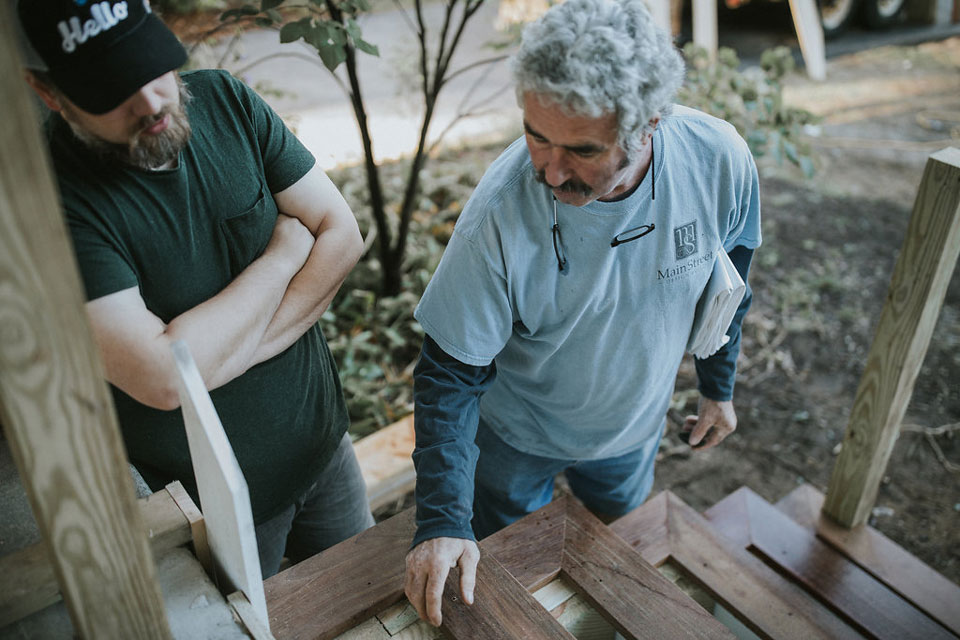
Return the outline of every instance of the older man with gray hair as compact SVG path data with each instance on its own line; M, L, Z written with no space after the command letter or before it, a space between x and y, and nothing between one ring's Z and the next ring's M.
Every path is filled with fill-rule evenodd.
M449 568L459 566L462 600L472 603L478 550L475 542L549 502L556 473L564 472L573 493L601 518L615 518L641 504L652 487L654 462L678 368L690 335L697 305L720 251L726 251L744 279L760 239L758 173L746 144L729 123L672 103L685 73L682 60L665 32L655 27L642 0L566 0L527 28L513 66L525 132L490 167L464 209L442 260L415 314L427 333L415 375L417 533L407 560L406 594L422 618L441 624L440 599ZM751 301L749 289L728 332L730 340L717 354L696 362L701 396L697 416L688 416L684 429L698 452L719 444L737 426L732 398L742 319Z

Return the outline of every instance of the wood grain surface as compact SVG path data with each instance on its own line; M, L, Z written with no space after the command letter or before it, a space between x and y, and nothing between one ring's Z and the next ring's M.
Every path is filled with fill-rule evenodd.
M564 629L491 554L482 551L477 568L474 603L468 607L459 596L459 571L453 569L448 577L442 603L443 618L441 629L451 638L462 640L573 640L573 636Z
M872 527L861 525L852 529L843 528L821 512L825 496L810 484L802 484L774 505L803 527L816 532L817 536L842 553L928 615L960 637L960 587L949 580Z
M663 492L665 502L650 501L617 521L610 528L619 535L634 523L648 531L660 529L661 514L665 513L665 533L669 547L669 558L752 631L763 638L858 638L863 637L799 587L790 583L772 569L744 549L725 539L700 515L670 492ZM652 504L655 518L649 518L643 509ZM642 538L646 544L663 544L647 536Z
M814 532L798 524L744 486L712 507L704 514L712 524L736 523L747 530L747 542L737 541L761 556L798 582L853 626L869 637L888 640L955 639L952 634L836 550L817 539Z
M572 582L580 595L603 613L610 623L628 638L659 640L663 638L735 638L724 626L648 563L625 542L573 499L568 499L562 574Z
M359 624L403 598L404 560L415 532L414 512L411 508L268 579L264 584L272 631L275 637L282 639L322 639L331 638Z
M932 155L927 162L901 251L894 269L892 280L855 398L840 454L835 463L823 509L836 521L849 528L866 522L875 502L878 488L899 433L901 423L939 315L949 282L960 251L960 149L948 148Z
M83 311L84 297L45 153L45 149L20 65L11 3L0 3L0 210L0 418L77 633L87 638L166 638L170 635L154 564L141 521L112 402Z

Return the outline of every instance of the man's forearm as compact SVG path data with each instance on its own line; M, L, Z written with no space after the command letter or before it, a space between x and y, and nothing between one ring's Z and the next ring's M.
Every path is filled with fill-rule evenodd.
M243 373L254 363L254 356L268 326L280 306L291 279L291 269L270 255L264 255L257 259L223 290L215 296L175 318L167 326L165 335L170 342L181 339L187 343L208 389L213 389L229 382Z
M414 386L416 445L413 457L417 473L416 501L417 505L417 529L414 545L431 538L442 537L473 538L471 525L474 470L478 452L474 441L477 428L479 399L496 377L493 364L482 367L467 365L446 354L429 336L425 336L420 358L414 372Z
M348 274L356 263L362 250L362 242L354 225L353 229L340 227L322 230L319 234L307 262L290 282L253 355L251 364L256 364L271 358L287 349L316 323L328 307Z

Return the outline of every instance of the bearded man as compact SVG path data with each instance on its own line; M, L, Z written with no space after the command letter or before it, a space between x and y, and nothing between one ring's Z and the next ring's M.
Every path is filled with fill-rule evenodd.
M186 61L185 49L142 0L23 0L17 5L22 30L38 58L25 78L52 113L47 124L50 152L87 298L86 310L111 385L129 458L153 490L178 479L197 500L170 346L176 339L186 341L212 397L249 486L263 576L274 575L284 554L296 562L373 525L363 483L347 432L348 418L334 362L316 323L360 255L363 243L349 206L306 149L255 92L223 71L176 72Z

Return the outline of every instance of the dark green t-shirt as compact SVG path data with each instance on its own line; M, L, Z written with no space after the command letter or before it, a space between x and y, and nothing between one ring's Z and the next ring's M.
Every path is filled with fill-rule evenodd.
M196 71L181 75L193 97L186 108L193 132L176 169L149 172L97 160L78 143L63 120L55 116L49 125L51 152L87 298L91 300L137 285L148 309L166 323L221 291L265 249L279 214L272 195L296 183L312 166L315 160L276 115L253 91L224 71ZM316 325L287 350L210 393L248 483L255 522L260 523L291 504L324 466L347 428L348 419L334 362ZM155 491L174 479L181 481L196 501L197 495L181 411L161 411L142 405L120 390L112 388L129 457Z

